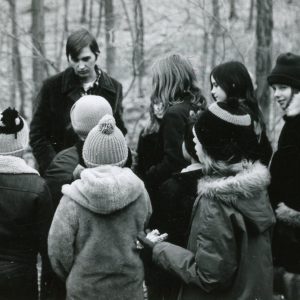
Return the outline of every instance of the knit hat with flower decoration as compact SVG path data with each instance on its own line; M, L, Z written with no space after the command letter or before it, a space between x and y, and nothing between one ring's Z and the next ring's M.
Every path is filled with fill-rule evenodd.
M85 163L87 167L94 167L102 165L112 165L121 167L125 165L128 155L128 150L126 142L124 136L120 130L116 125L114 117L110 115L105 115L93 129L89 133L84 143L83 150L83 158Z
M28 145L29 137L29 131L28 126L26 122L19 114L16 110L9 107L0 113L0 155L6 155L17 156L21 157L24 151Z

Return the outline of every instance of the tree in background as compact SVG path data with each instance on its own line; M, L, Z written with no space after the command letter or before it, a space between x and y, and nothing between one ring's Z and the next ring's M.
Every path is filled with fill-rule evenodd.
M144 29L143 10L141 0L135 0L134 3L134 13L135 35L135 43L133 47L133 52L135 67L137 73L138 81L138 97L143 97L143 82L142 82L145 71L144 56Z
M270 92L268 84L266 79L271 70L272 58L272 41L273 19L273 11L272 0L257 0L257 5L256 9L257 11L256 34L257 43L256 48L256 68L257 98L259 99L261 108L266 122L268 128L269 126L270 96Z
M13 107L17 107L16 98L16 89L18 88L19 93L20 97L20 107L19 111L22 116L25 116L24 110L25 100L25 92L23 78L23 72L20 52L19 47L19 40L17 24L16 7L16 0L8 0L10 8L10 12L12 27L12 57L11 55L12 61L12 69L11 92L11 102Z
M105 0L105 9L104 7L105 15L105 31L106 53L106 67L107 71L110 75L115 76L116 71L115 71L116 49L114 43L115 43L115 39L114 16L114 11L113 0Z
M44 56L43 58L45 52L44 47L44 38L45 34L44 21L44 0L32 0L32 47L33 45L32 52L33 56L32 63L32 69L33 73L32 77L34 90L34 96L40 90L42 82L43 81L46 67L44 60ZM36 103L32 102L32 109L34 110Z

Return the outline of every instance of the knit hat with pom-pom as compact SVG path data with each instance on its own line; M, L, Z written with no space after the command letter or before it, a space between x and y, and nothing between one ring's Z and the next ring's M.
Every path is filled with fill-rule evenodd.
M83 150L83 158L85 163L87 167L94 167L102 165L113 165L121 167L125 165L128 155L128 150L126 142L124 136L118 127L116 127L115 119L110 115L105 115L100 121L89 133L84 143Z
M71 121L73 129L82 140L86 138L89 132L93 127L97 125L99 121L104 115L108 114L112 115L113 114L111 106L108 101L104 98L100 96L94 95L83 95L79 100L75 102L71 109L70 114Z
M26 122L19 114L16 110L9 107L0 113L0 155L22 156L23 152L28 145L29 137L29 131L28 126Z

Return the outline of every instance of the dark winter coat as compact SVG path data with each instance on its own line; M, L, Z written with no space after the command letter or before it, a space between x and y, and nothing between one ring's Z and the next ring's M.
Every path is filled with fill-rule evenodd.
M80 155L82 154L83 141L78 141L76 145L72 147L65 149L58 153L52 161L50 165L45 173L44 177L46 181L50 191L52 198L53 203L55 208L57 207L62 196L61 188L65 184L70 184L73 180L73 173L78 164L83 163Z
M161 121L160 127L158 132L157 145L151 149L155 152L154 156L157 163L151 166L146 172L145 181L147 187L158 187L166 180L171 177L172 173L181 171L188 163L184 158L182 152L182 145L186 126L190 113L193 108L191 103L188 101L172 105L166 112Z
M199 181L199 195L193 207L191 229L187 249L165 242L159 243L154 246L153 259L158 265L178 276L183 283L177 300L231 300L235 299L244 300L250 300L257 299L268 300L272 299L272 292L273 271L271 249L271 232L275 219L268 199L267 188L270 178L268 170L260 163L236 166L236 174L229 177L221 178L209 178L205 177Z
M158 133L156 132L150 134L146 134L145 135L144 130L142 130L139 137L138 141L137 150L137 158L136 165L134 170L137 175L143 180L145 180L146 174L150 167L157 164L159 162L159 158L157 154L158 140Z
M37 294L37 274L36 265L38 252L42 257L42 276L41 291L44 296L46 292L45 287L49 287L51 276L47 254L47 237L52 218L53 210L50 195L47 187L44 181L35 170L28 166L23 159L10 156L0 156L0 246L0 298L11 299L38 299Z
M108 166L103 166L84 170L81 174L81 179L63 187L63 196L56 211L49 234L48 243L50 259L54 270L66 283L67 299L112 300L143 300L143 283L144 273L143 266L136 243L138 233L144 230L151 213L151 204L143 183L130 169Z
M82 90L80 82L78 78L75 74L72 68L67 68L66 70L48 79L44 82L36 100L37 106L30 127L30 144L33 150L33 153L38 163L42 176L56 154L62 150L74 145L78 139L72 128L70 120L70 110L72 106L82 95ZM99 85L93 87L92 94L102 96L111 104L117 124L124 134L126 131L121 116L122 86L119 82L108 76L105 72L101 71L101 76L99 80Z
M74 146L61 151L55 156L50 165L46 171L44 177L49 188L52 198L53 203L55 208L57 207L62 196L61 188L65 184L70 184L74 179L73 175L74 171L78 165L85 166L82 156L83 141L79 140ZM131 155L130 149L128 147L128 158L125 167L131 167L132 160Z
M275 210L279 202L283 202L288 207L300 212L300 127L300 114L296 114L298 115L285 117L285 123L279 138L278 149L273 156L270 167L271 177L271 183L269 191L271 202ZM274 233L274 240L273 244L274 254L274 262L276 266L283 267L289 272L300 274L300 228L292 225L288 222L277 219L277 222Z
M158 229L162 233L168 233L168 242L186 248L189 234L190 221L193 205L197 195L197 189L198 181L202 176L202 171L199 167L199 164L192 164L185 169L180 173L176 173L169 179L162 184L158 192L155 205L156 210L154 210L150 221L152 228ZM166 297L166 299L173 299L174 293L176 296L180 282L178 278L155 265L149 260L145 260L146 280L148 287L157 291L160 291L161 297Z
M197 196L197 190L198 180L203 176L202 171L199 167L199 164L194 164L189 166L181 172L173 174L171 178L163 183L159 189L156 206L157 210L153 212L151 217L153 228L157 228L161 232L168 232L168 241L174 244L182 247L186 247L188 239L190 219L194 202Z

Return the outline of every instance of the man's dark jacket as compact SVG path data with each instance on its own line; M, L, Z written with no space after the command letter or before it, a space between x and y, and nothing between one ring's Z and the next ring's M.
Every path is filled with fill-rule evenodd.
M70 120L70 110L72 106L82 95L82 90L81 83L71 67L64 71L50 78L45 81L37 97L37 106L30 127L30 144L33 150L33 153L39 165L40 172L42 176L56 154L60 151L74 145L78 139L72 128ZM102 71L99 81L99 85L94 85L90 94L102 96L109 102L113 110L117 125L125 135L126 131L121 116L122 110L121 106L122 98L122 85Z

